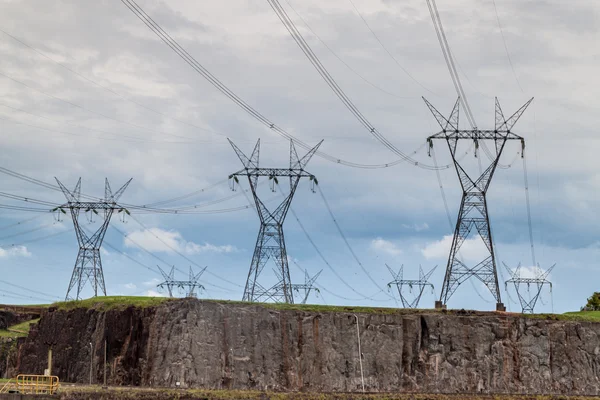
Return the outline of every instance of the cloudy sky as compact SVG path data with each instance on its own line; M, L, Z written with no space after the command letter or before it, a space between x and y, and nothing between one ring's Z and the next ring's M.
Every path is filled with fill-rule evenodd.
M108 294L154 294L161 277L156 267L177 266L176 277L183 280L189 267L209 266L202 279L208 298L241 299L260 222L243 194L248 182L232 193L226 177L242 167L226 138L248 153L261 138L261 166L287 166L290 142L252 118L178 57L118 0L86 1L0 0L0 128L3 137L0 167L52 184L56 176L71 189L81 176L83 194L102 197L105 176L115 190L133 177L121 201L140 206L196 193L181 200L160 204L162 208L198 205L191 214L132 213L131 217L114 216L102 252ZM555 263L553 301L545 289L538 311L576 311L597 287L599 270L597 153L600 149L597 132L600 48L598 31L600 6L590 1L530 1L502 0L490 1L438 1L439 10L467 97L479 128L493 128L495 95L509 116L532 96L535 100L513 130L525 138L535 256L543 270ZM317 248L317 252L291 212L285 224L292 282L303 282L303 268L311 275L323 270L317 282L325 290L308 300L315 303L396 306L398 294L386 288L392 277L385 264L397 270L403 264L405 278L417 278L419 265L425 270L438 266L431 278L436 293L425 292L421 305L429 308L440 293L452 232L435 172L405 163L382 169L351 168L315 156L309 164L354 254L341 237L319 192L311 193L309 181L300 183L292 208ZM358 164L383 164L399 159L352 116L305 57L266 1L203 2L139 0L139 5L209 71L255 109L300 140L313 145L323 138L322 152ZM314 0L280 2L328 71L363 114L394 145L426 164L433 164L422 145L439 128L420 97L424 96L445 115L452 109L456 95L424 0ZM78 249L70 217L5 209L0 211L0 303L37 303L64 298ZM487 197L502 281L508 279L507 269L522 263L527 274L533 272L520 145L509 142L497 171ZM3 174L1 193L59 203L66 201L60 192ZM479 281L462 284L448 306L493 309L495 300ZM455 171L445 168L440 174L452 221L456 218L461 193ZM461 254L466 263L475 263L485 255L475 238L466 242ZM467 142L461 149L465 164L476 175L478 162ZM273 207L282 198L264 183L259 194ZM438 165L450 163L447 145L435 142ZM99 228L101 218L81 216L81 224L89 231ZM501 292L508 309L518 311L515 292ZM273 264L266 265L262 278L265 285L273 281ZM0 204L45 208L4 197Z

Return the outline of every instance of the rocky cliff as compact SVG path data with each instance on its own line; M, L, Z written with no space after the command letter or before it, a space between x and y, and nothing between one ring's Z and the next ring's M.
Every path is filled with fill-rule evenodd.
M45 367L48 344L54 344L54 372L62 381L88 382L91 356L93 365L93 381L102 382L105 338L107 345L107 377L110 384L174 386L178 382L184 387L333 392L362 391L361 361L366 391L530 393L600 394L600 324L596 323L525 318L519 315L499 313L379 311L310 311L187 299L167 302L155 307L101 311L83 308L66 311L47 311L19 348L15 367L19 372L42 373ZM362 357L359 362L359 339Z

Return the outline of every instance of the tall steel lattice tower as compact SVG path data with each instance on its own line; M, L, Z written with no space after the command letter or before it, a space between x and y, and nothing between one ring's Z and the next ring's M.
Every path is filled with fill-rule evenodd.
M522 309L522 313L533 313L537 302L541 294L544 285L548 285L552 293L552 283L547 278L555 266L555 264L551 266L548 270L544 271L538 266L534 268L534 277L527 277L521 276L521 267L520 263L514 271L504 264L506 269L512 278L508 280L504 283L507 291L509 283L513 284L519 300ZM528 296L525 296L521 288L522 285L526 285ZM530 291L532 284L534 286L533 295Z
M249 158L232 142L228 140L245 168L233 174L228 177L238 183L238 177L247 177L254 199L261 224L243 296L243 301L258 302L272 301L282 303L294 303L293 290L291 283L286 249L283 230L283 224L297 187L302 178L308 178L316 183L316 177L304 170L304 168L322 143L322 141L301 158L297 154L293 141L290 144L290 168L259 168L260 138ZM289 177L290 192L274 211L270 211L259 197L257 191L258 177L268 177L272 185L277 184L279 177ZM258 279L265 265L270 258L274 260L280 275L279 282L268 288L261 285Z
M386 264L386 266L393 277L395 279L387 284L389 289L391 285L395 285L404 308L418 308L420 300L426 287L431 287L432 293L435 287L428 280L437 267L437 265L428 272L424 273L421 266L419 266L419 279L404 279L403 274L403 264L397 274L391 267ZM408 299L403 291L403 286L408 286L411 293L414 287L417 291L412 300Z
M123 207L116 203L133 179L128 180L117 192L113 193L107 178L105 182L105 199L97 201L81 201L81 177L78 181L73 191L69 191L59 180L55 178L62 191L67 199L67 203L57 208L62 210L66 209L70 210L79 246L79 250L65 300L79 300L81 292L86 283L90 282L94 291L94 296L98 296L98 289L106 297L106 290L100 253L100 248L113 213L129 212ZM90 235L80 224L79 219L81 211L103 216L103 222L97 230ZM71 292L76 286L76 296L71 298Z
M501 299L486 197L487 191L503 151L508 140L520 140L523 152L525 144L524 138L512 132L512 129L533 99L527 102L509 118L505 118L497 98L495 100L495 128L491 130L482 130L475 128L468 130L460 130L459 125L459 98L456 102L449 118L445 118L441 113L426 100L423 99L440 126L442 131L427 138L430 148L433 146L433 140L440 139L446 141L463 191L462 198L449 256L440 298L436 303L436 308L445 307L449 299L459 286L471 277L477 278L489 289L496 300L496 310L501 311L506 310ZM458 141L462 139L473 140L476 150L481 142L484 147L486 141L493 141L495 153L487 154L492 160L488 167L481 171L479 176L475 178L469 175L456 157ZM474 228L486 246L488 254L483 260L473 266L468 266L459 259L460 248Z

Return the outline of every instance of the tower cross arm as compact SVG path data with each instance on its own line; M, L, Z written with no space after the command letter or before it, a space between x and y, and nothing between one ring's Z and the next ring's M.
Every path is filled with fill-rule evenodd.
M427 140L430 141L436 139L459 139L482 140L524 140L524 138L512 132L504 130L483 130L477 129L475 130L469 130L443 131L433 135L429 136Z
M230 176L264 176L268 177L272 176L283 177L314 177L314 175L302 169L293 168L246 168L234 173Z
M71 202L59 207L60 208L64 207L65 208L87 210L120 210L125 208L116 203L108 202Z

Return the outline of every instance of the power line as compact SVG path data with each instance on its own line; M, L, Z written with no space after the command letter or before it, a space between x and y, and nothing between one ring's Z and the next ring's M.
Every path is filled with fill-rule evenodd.
M0 236L0 241L15 237L24 235L41 230L42 230L55 225L55 223L50 223L52 224L48 224L40 226L24 231L23 231L13 234L1 237Z
M158 240L162 243L168 248L195 266L199 268L204 268L199 265L194 261L166 242L152 231L146 227L143 223L136 218L132 216L132 219L138 223L144 230L150 233ZM220 276L214 273L209 270L205 271L211 275L225 282L238 287L243 287L238 284Z
M290 34L296 43L319 74L344 105L359 122L365 128L381 143L390 150L402 158L416 166L431 170L434 166L429 166L418 163L408 155L401 151L395 146L382 134L381 134L356 106L331 75L310 47L294 23L278 0L267 0L278 17Z
M407 76L425 90L430 93L436 94L430 90L410 74L399 62L396 57L395 58L371 27L367 21L357 8L355 4L352 0L348 0L360 18L376 40L382 48L395 63Z
M246 206L233 207L224 209L202 210L196 210L207 205L212 205L227 200L236 196L235 194L221 199L217 199L203 204L187 206L182 208L174 208L168 209L153 208L143 205L142 206L125 203L120 203L129 210L133 210L138 214L156 213L171 214L215 214L232 212L244 210L250 208ZM19 173L0 166L0 172L24 181L49 189L60 191L60 187L48 183ZM22 211L44 212L48 212L51 210L37 208L6 205L0 204L0 208ZM83 194L80 196L95 201L99 198ZM49 206L61 208L61 204L46 202ZM17 197L25 202L27 198L12 195L6 195L11 197ZM198 191L180 197L182 198L195 195ZM171 202L174 199L170 199L165 202Z
M40 215L39 215L37 216L31 217L21 221L3 226L0 227L0 231L16 226L24 224L40 218L44 216Z
M137 242L130 238L130 236L125 233L112 224L111 223L111 227L124 237L124 238L132 243L137 247L144 252L157 260L163 264L168 266L169 265L166 261L147 249ZM208 285L228 292L232 292L231 290L211 283L206 282L204 283ZM143 265L147 268L160 275L162 275L160 272ZM131 257L121 250L116 250L131 259ZM178 272L185 273L184 271L178 268L174 267ZM139 265L140 263L136 261Z
M360 292L355 289L343 279L343 278L336 270L327 260L314 241L310 236L302 223L295 212L291 206L290 211L307 238L309 242L313 247L321 259L329 269L333 272L337 279L341 282L353 292L362 297L359 299L348 299L351 300L361 300L368 299L374 301L388 301L384 300L375 299L371 297L367 296Z
M27 240L21 242L17 244L11 244L12 247L17 247L22 246L25 244L27 244L44 240L70 232L74 230L73 226L72 228L63 231L50 234L40 237Z
M308 29L332 55L336 58L353 73L366 83L376 89L383 93L398 99L408 99L414 97L408 96L401 96L391 92L385 89L369 80L363 75L358 72L339 56L311 27L307 22L296 10L288 0L286 2L290 8L298 17L304 24Z
M465 109L466 115L470 123L472 128L475 128L477 125L473 116L458 74L443 27L437 6L435 0L426 0L430 14L442 52L448 69L456 91L460 100L460 101Z
M367 276L372 283L379 289L383 291L388 297L392 297L395 301L395 298L384 291L382 287L375 281L371 275L358 258L356 254L350 245L337 220L334 215L330 206L324 195L322 190L318 184L317 189L326 207L328 212L334 223L339 233L350 252L355 260L362 270Z
M78 76L84 80L98 87L115 95L122 99L168 119L176 121L189 126L215 134L222 136L227 136L225 135L176 118L165 114L159 111L142 104L128 97L124 96L110 88L103 85L95 81L72 69L63 63L56 60L18 38L11 34L1 29L0 32L6 35L45 58L62 67L68 71Z
M498 25L502 38L505 50L511 69L516 81L519 88L521 92L524 92L522 87L520 83L514 68L507 45L502 26L499 17L498 11L497 9L495 0L492 0L497 21Z
M528 176L526 158L525 160L525 155L523 152L523 158L522 156L523 164L524 182L527 212L528 226L531 254L534 268L537 264L536 261L534 245L533 232L531 212L529 191Z
M100 112L94 111L86 107L80 105L71 101L60 98L44 91L33 87L2 72L0 72L0 76L4 77L29 89L42 94L50 98L54 99L82 110L92 114L94 114L103 118L141 130L145 132L151 132L174 137L185 139L190 139L189 137L181 136L173 134L166 132L158 131L125 121L112 117Z
M114 133L73 123L67 120L64 124L72 125L76 127L90 130L114 136L116 138L108 138L100 136L91 137L91 138L99 140L104 140L134 143L149 143L172 144L187 144L199 142L202 143L210 143L210 141L201 141L197 140L191 141L160 141L143 138L140 137ZM73 133L55 129L47 128L8 119L5 120L16 124L20 124L40 129L46 130L71 136L83 137L89 140L90 136L82 134ZM0 103L0 106L16 111L20 112L56 123L63 123L51 118L37 114L15 107L5 104ZM122 138L127 138L132 140L125 140Z
M254 118L270 129L288 139L296 141L294 142L308 151L313 147L307 144L293 136L283 129L278 126L242 99L213 75L201 64L194 58L176 41L153 20L134 0L121 0L124 5L133 13L170 48L189 65L217 89ZM395 161L383 164L360 164L338 158L317 150L316 154L329 161L338 164L351 167L372 169L377 168L387 168L401 163L405 161L422 149L420 146L416 151ZM429 170L434 167L414 161L412 164Z
M361 301L367 299L369 299L374 296L380 293L382 291L381 290L368 297L355 298L351 298L340 295L327 289L327 288L316 283L314 283L314 287L315 285L319 290L319 292L324 291L334 296L343 300L352 301ZM300 271L304 272L305 270L300 267L297 262L293 257L290 257L290 258L292 262ZM377 300L380 301L389 301L387 300ZM322 295L321 293L318 294Z
M23 290L40 295L47 296L51 298L61 299L59 297L46 293L32 289L15 284L4 280L0 280L0 283L3 283L10 286Z

